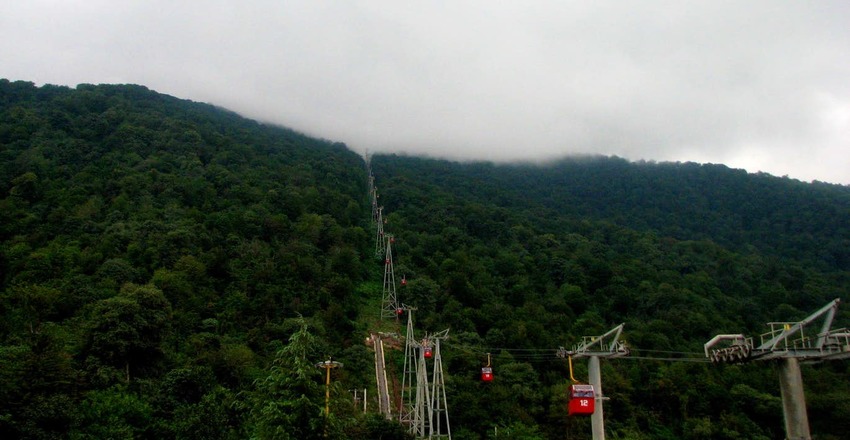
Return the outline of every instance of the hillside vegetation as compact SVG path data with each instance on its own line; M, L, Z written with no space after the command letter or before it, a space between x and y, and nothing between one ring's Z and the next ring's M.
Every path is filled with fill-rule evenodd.
M241 438L267 432L288 409L280 393L311 384L312 409L324 407L319 371L310 364L301 383L268 385L288 378L279 371L291 361L283 349L300 325L294 318L302 315L317 338L309 347L310 360L319 361L350 348L352 361L370 358L366 347L352 347L353 320L359 312L354 289L368 277L361 250L368 248L366 178L362 159L343 145L314 139L286 129L262 125L208 105L179 100L136 86L79 86L75 89L0 81L0 366L0 438ZM355 433L365 421L352 420L339 428ZM304 423L321 420L317 409ZM292 434L300 438L320 438L321 427L311 437Z
M375 257L365 163L344 145L244 119L226 110L162 95L140 86L82 85L72 88L0 80L0 366L0 435L4 438L275 438L406 439L399 424L355 410L348 389L375 388L373 356L363 342L369 330L400 330L398 322L378 321L383 263ZM554 352L623 322L632 357L603 362L606 426L610 439L770 439L783 437L778 381L770 363L718 366L702 362L702 344L717 333L762 334L768 321L798 320L835 298L847 298L850 269L850 188L751 174L717 165L635 163L605 157L565 160L542 166L451 162L377 154L370 161L387 222L384 229L395 235L395 273L407 279L398 299L417 308L414 318L417 332L451 330L442 350L453 439L509 438L588 438L589 421L565 416L568 364ZM845 361L803 367L812 431L821 439L840 439L850 428L850 369ZM323 375L313 364L331 358L345 364L334 372L330 417L325 421ZM482 384L476 376L490 352L496 380ZM843 308L835 326L850 324L850 311ZM588 377L583 361L575 362L576 378ZM398 379L401 354L389 356Z
M630 163L616 158L588 158L565 160L544 166L526 165L461 164L396 156L377 156L371 161L388 222L385 228L397 235L395 270L409 277L404 303L420 304L419 317L429 328L451 327L463 347L481 347L470 360L466 353L444 354L473 372L487 350L504 354L494 371L528 368L530 376L487 386L456 380L452 385L462 426L483 433L496 420L546 424L540 429L551 438L587 435L585 421L563 417L563 384L568 374L562 361L523 351L574 345L582 335L599 335L618 324L625 323L625 337L632 349L632 358L612 360L603 369L604 390L611 400L606 406L606 427L617 438L782 438L782 415L775 372L770 364L721 367L698 363L703 344L715 334L739 332L757 336L767 330L766 322L798 320L847 292L846 252L850 237L850 189L842 186L805 183L761 174L755 175L717 165ZM810 416L820 438L840 438L841 413L847 409L847 364L840 362L805 370ZM835 326L847 326L848 311L844 308ZM664 362L641 358L682 358Z

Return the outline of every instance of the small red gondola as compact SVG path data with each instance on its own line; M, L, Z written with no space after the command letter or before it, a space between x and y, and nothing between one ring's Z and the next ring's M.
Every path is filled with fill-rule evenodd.
M568 409L568 415L572 416L581 415L593 415L595 408L595 393L592 385L580 384L575 384L570 386Z
M396 310L396 314L398 315L402 315L404 311L402 308L397 308Z
M423 354L424 358L429 359L433 357L432 348L430 347L423 347Z
M491 382L493 379L493 370L492 372L490 353L487 353L487 365L481 369L481 380L484 382Z
M493 375L492 368L490 367L482 367L481 372L481 380L484 382L491 382L493 379Z
M401 286L406 286L407 282L405 277L403 275L403 278L401 280Z

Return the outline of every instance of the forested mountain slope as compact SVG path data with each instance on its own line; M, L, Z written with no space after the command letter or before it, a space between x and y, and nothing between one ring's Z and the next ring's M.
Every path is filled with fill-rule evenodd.
M411 161L403 157L386 157L390 163L400 160L405 178L430 177L470 199L499 206L523 209L550 209L558 215L608 221L633 229L684 240L708 239L731 249L745 251L749 245L761 253L805 259L826 269L850 270L850 187L816 182L811 184L761 173L751 174L721 165L686 163L632 163L620 158L590 157L566 159L542 165L496 165L489 163L459 163L443 161Z
M687 164L631 164L615 157L567 160L546 166L470 164L381 155L371 161L387 220L386 228L397 235L396 272L407 273L408 285L400 301L420 306L419 317L427 328L451 327L465 343L455 348L479 347L475 359L503 347L508 370L528 365L535 373L528 389L515 383L475 389L456 380L456 414L466 426L485 432L476 415L486 411L503 420L534 420L551 439L565 430L581 439L580 421L550 418L562 409L558 388L566 372L557 361L524 355L524 350L574 344L581 335L596 335L625 322L625 337L633 348L633 360L612 360L602 380L615 382L605 390L612 399L606 408L607 428L620 438L782 438L782 426L775 373L767 364L725 368L699 364L703 343L716 334L741 332L756 336L765 331L766 322L801 319L834 298L847 296L849 274L844 265L849 214L847 187L804 183L763 175L749 175L720 166ZM839 433L832 425L849 402L836 389L848 390L846 377L847 365L841 362L806 371L812 420L823 439ZM657 362L639 357L686 357L681 361ZM493 411L475 407L481 401L499 403ZM846 306L837 325L848 325ZM534 389L552 388L534 399Z
M307 324L314 337L299 353L315 361L352 347L353 321L359 312L354 289L368 277L361 249L370 249L363 159L341 144L316 139L282 128L262 125L212 106L181 100L132 85L80 85L76 89L2 80L0 84L0 383L0 438L242 438L278 430L298 432L298 426L319 423L324 394L313 364L290 365L298 357L281 350L301 324ZM346 432L359 432L361 421L351 418L334 426ZM309 412L310 416L281 422L293 407ZM368 350L357 345L358 358L369 360ZM299 375L297 380L279 373L281 369ZM299 438L321 438L321 426L312 435ZM297 406L304 393L314 399ZM292 321L301 314L306 322Z
M140 86L80 85L74 89L0 80L0 366L0 438L274 438L405 439L404 429L378 415L357 413L347 390L367 388L371 399L375 393L374 358L362 342L371 330L399 331L399 322L378 319L384 262L376 257L364 160L341 144L250 121L220 108L159 94ZM554 351L623 322L632 357L603 363L606 427L611 439L782 439L782 419L776 375L770 365L714 366L702 362L702 344L715 333L761 333L767 321L797 320L836 297L847 298L848 188L802 182L696 164L635 164L614 158L567 160L545 166L466 164L377 154L370 161L386 217L385 230L395 235L395 273L407 281L398 294L401 301L414 307L417 333L451 329L442 351L454 439L517 438L588 438L588 420L566 417L567 365ZM819 439L839 439L850 430L850 370L844 361L804 367L811 423ZM326 420L321 372L313 365L330 357L345 364L334 372L330 417ZM496 378L489 384L477 379L490 352ZM400 379L401 352L389 353L390 376ZM840 309L836 325L850 325L847 307ZM583 361L575 363L577 378L588 375Z

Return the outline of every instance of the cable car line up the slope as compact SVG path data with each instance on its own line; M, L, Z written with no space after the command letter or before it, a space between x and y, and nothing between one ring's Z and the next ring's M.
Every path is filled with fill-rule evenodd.
M636 361L714 363L741 363L756 360L781 360L780 385L782 392L786 437L806 439L810 438L806 408L799 365L800 361L844 360L850 358L850 329L830 330L840 299L836 299L800 322L789 322L769 323L771 331L762 337L761 345L756 345L752 339L740 334L728 335L718 335L705 344L705 357L632 356L625 342L617 341L623 328L623 324L600 336L585 336L582 344L570 351L559 348L555 356L561 358L568 357L570 364L573 356L589 357L591 383L601 384L598 361L600 357L614 359L622 357ZM481 378L485 383L493 380L490 353L504 351L512 353L513 359L542 362L554 360L544 353L545 349L491 349L476 351L487 355L487 366L482 368ZM585 399L588 392L593 393L593 399L598 402L598 411L592 411L593 439L604 439L604 427L602 423L602 389L580 389L573 385L570 392L570 401ZM382 215L382 208L377 205L377 193L367 153L366 163L369 177L369 191L372 202L372 218L377 223L376 242L376 252L379 256L385 241L383 226L387 221ZM816 337L804 334L804 328L817 320L824 321ZM656 350L642 350L643 353L693 356L697 353ZM607 347L602 342L612 336L614 341ZM455 348L468 352L472 348L459 345ZM402 279L402 287L407 284L406 274ZM397 310L403 310L398 304L394 304ZM448 415L446 407L445 414L447 427Z
M457 351L478 357L493 353L507 353L513 360L526 360L539 362L548 361L555 361L562 362L563 359L557 356L558 349L554 348L525 349L517 348L472 346L451 341L445 344ZM705 363L710 361L700 356L703 353L695 352L688 352L664 350L656 350L632 349L630 356L616 359L628 359L654 361L681 362L694 362ZM652 353L681 355L684 357L660 356L639 356L643 353ZM634 356L636 352L638 356Z
M427 438L431 439L444 438L451 439L451 433L440 349L440 342L447 338L448 330L431 334L427 333L421 341L417 341L413 336L412 313L417 308L408 306L400 302L397 295L392 253L392 245L395 241L393 235L385 232L384 227L388 222L383 216L383 208L377 204L378 196L367 155L367 165L369 177L369 191L372 207L372 219L376 226L376 257L383 259L384 277L380 318L394 318L397 324L401 315L408 311L408 322L405 340L405 354L401 389L396 389L394 405L387 404L381 411L388 419L392 418L393 412L397 411L398 421L408 426L409 432L418 438ZM386 370L379 371L382 367L376 361L376 376L379 388L388 389L387 385ZM433 365L433 378L429 384L426 359ZM401 287L407 286L407 276L403 274Z
M396 237L386 232L384 227L388 222L384 212L384 207L378 205L379 196L375 183L375 178L373 174L367 156L367 168L369 175L369 193L371 198L373 221L378 226L378 232L376 236L377 248L381 253L376 255L383 258L384 265L393 266L393 254L385 255L386 247L395 243ZM534 348L530 349L501 347L476 347L475 349L481 354L505 352L511 353L514 358L529 358L541 360L549 359L557 360L557 356L550 356L549 354L556 352L558 348ZM666 350L634 349L635 353L659 353L688 356L694 356L690 358L635 356L636 359L645 360L691 361L702 360L700 357L701 353ZM402 315L405 309L393 291L389 298L395 304L388 304L384 307L393 311L395 315ZM395 287L394 273L390 272L389 277L385 281ZM405 287L409 281L405 273L402 277L400 285ZM522 352L536 352L542 354L524 356L518 354ZM446 343L453 347L459 348L462 347L453 342ZM392 271L392 268L385 267L385 271Z
M402 389L398 392L398 415L400 422L408 424L410 432L419 437L437 438L444 437L443 424L445 428L445 437L451 439L449 420L439 347L440 338L436 339L437 354L434 360L434 379L429 392L425 361L432 357L432 346L426 337L420 344L412 336L412 309L408 315L408 334L405 340L405 363ZM572 383L569 393L568 415L591 416L594 438L604 439L604 428L602 424L602 396L598 362L599 357L614 358L628 355L629 351L624 342L618 341L623 324L603 335L583 338L583 343L575 349L583 356L590 355L590 374L591 384L577 384L572 374L572 355L568 356ZM374 185L374 178L369 167L369 190L372 206L372 219L376 226L376 256L383 259L384 271L381 318L395 317L397 323L401 314L408 308L400 302L397 295L393 263L392 246L395 241L394 235L387 233L384 226L388 223L381 206L377 203L378 195ZM499 351L509 353L515 360L527 362L551 362L563 357L564 348L556 350L526 349L506 349ZM486 354L487 364L481 367L480 380L484 383L491 383L494 379L491 353L497 350L488 350ZM376 375L380 386L386 387L386 371L379 371L376 361ZM407 377L415 373L417 383L415 404L411 403L413 399L412 380L408 384ZM385 405L384 413L388 418L393 417L389 405ZM406 273L402 278L401 287L408 285ZM610 346L606 348L602 343L605 339L612 339ZM472 348L459 346L461 352L470 352ZM419 352L419 361L413 363L415 352ZM410 351L412 343L418 350ZM408 371L408 364L412 365L412 370Z

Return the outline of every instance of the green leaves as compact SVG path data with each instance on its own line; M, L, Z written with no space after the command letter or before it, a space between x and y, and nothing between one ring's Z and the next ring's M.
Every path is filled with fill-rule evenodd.
M171 314L171 306L161 291L151 286L140 286L129 284L123 288L119 296L99 301L93 308L83 352L93 380L104 380L111 382L117 378L115 371L123 371L125 381L129 381L134 374L140 374L149 368L154 366L163 353L162 341L168 330ZM111 373L103 368L111 369Z
M316 346L316 337L308 330L306 321L300 317L296 322L297 329L289 339L289 343L276 354L269 375L257 382L257 391L251 413L257 437L263 439L318 439L323 437L324 418L323 413L323 389L317 380L322 376L314 365L314 350Z

